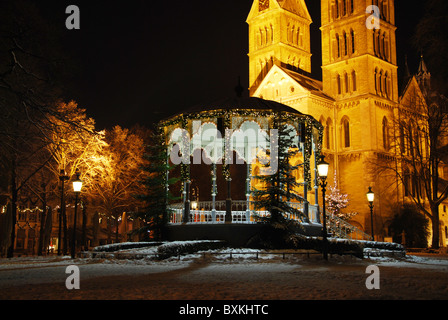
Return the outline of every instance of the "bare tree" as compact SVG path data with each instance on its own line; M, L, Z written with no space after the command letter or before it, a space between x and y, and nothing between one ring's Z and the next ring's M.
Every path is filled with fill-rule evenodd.
M440 170L443 164L443 159L447 157L448 131L448 99L432 90L429 83L412 78L400 103L396 110L393 128L387 137L383 131L383 138L389 140L390 153L394 155L394 161L380 160L376 167L378 172L395 176L402 188L403 201L414 203L417 207L432 222L432 248L439 248L440 231L439 212L439 206L448 196L448 185L440 175Z
M47 127L50 115L63 119L57 112L54 106L60 95L59 83L63 62L61 58L60 51L55 44L55 34L47 23L41 17L37 9L32 3L21 0L0 2L0 152L0 179L3 183L0 191L8 200L12 214L12 227L10 246L7 256L12 257L14 252L15 230L18 194L31 178L38 172L53 158L50 154L42 157L36 155L46 152L45 146L51 141L48 135ZM39 164L35 159L43 159Z

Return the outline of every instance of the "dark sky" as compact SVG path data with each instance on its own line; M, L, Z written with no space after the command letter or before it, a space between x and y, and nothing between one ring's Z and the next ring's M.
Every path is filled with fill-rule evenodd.
M77 101L80 107L86 108L89 115L95 119L99 129L108 128L116 124L129 127L137 123L148 126L153 122L187 107L233 96L240 75L243 87L248 88L248 26L245 22L253 0L173 0L169 1L141 0L116 1L108 0L60 0L56 1L40 0L36 2L44 16L50 20L61 31L64 50L73 60L77 70L73 75L72 89L66 97ZM395 0L396 10L399 67L403 67L405 54L409 55L409 64L413 72L417 68L419 56L410 40L417 22L423 12L421 1ZM313 21L312 30L313 76L321 79L320 0L306 0ZM65 21L68 16L65 12L66 7L73 4L80 8L81 30L66 30Z

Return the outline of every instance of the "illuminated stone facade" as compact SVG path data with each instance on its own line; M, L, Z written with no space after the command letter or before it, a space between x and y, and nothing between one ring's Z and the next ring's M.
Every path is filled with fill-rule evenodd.
M394 151L389 140L394 130L394 120L399 109L399 94L397 68L395 11L394 0L321 0L322 63L322 81L311 78L310 25L312 21L304 0L254 0L247 21L249 28L249 89L252 96L278 101L319 120L324 127L323 153L330 162L330 174L336 174L339 188L350 197L350 205L348 210L358 212L351 222L369 234L371 230L370 211L366 197L367 187L372 186L376 195L374 221L375 236L380 240L390 236L387 229L394 205L403 201L403 188L394 176L378 175L374 163L392 160ZM366 10L372 4L379 8L379 20L373 22ZM379 23L379 30L368 26L371 22ZM328 181L334 181L331 175Z

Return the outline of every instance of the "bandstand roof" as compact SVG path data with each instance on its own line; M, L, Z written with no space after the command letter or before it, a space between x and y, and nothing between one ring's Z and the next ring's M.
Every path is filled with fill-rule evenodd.
M225 110L257 110L277 112L286 112L295 114L300 115L304 114L288 106L275 101L267 100L255 97L233 97L229 98L220 100L214 102L197 105L184 110L168 118L173 118L182 114L192 114L206 111Z

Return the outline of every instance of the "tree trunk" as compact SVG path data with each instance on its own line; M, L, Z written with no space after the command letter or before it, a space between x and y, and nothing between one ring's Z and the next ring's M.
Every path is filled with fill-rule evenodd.
M98 241L99 221L99 215L96 211L92 219L92 237L93 237L92 241L92 245L93 247L98 246L99 242Z
M43 248L47 249L48 248L50 244L50 240L52 231L52 208L50 207L49 206L46 217L44 232L44 235Z
M116 223L115 229L115 233L116 237L115 238L115 242L118 243L119 241L119 227L118 223L119 223L118 219L119 217L117 213L115 216L115 225Z
M83 249L83 250L87 250L87 240L86 236L87 218L87 211L86 204L84 201L82 204L82 241L81 245Z
M45 226L47 209L46 196L46 186L44 183L41 185L43 189L42 196L42 210L43 210L41 215L40 226L39 239L38 244L37 255L40 256L42 255L43 244L44 240Z
M18 192L16 182L16 170L15 161L12 161L11 178L11 186L10 184L12 198L11 196L11 207L12 219L11 240L10 245L7 252L7 258L13 258L14 254L15 236L15 228L17 221L17 206Z
M68 249L68 239L67 220L66 209L66 205L64 202L64 207L63 207L61 212L62 216L63 226L63 255L67 255Z
M6 213L2 215L0 215L0 257L4 257L5 256L10 245L11 236L12 220L11 204L7 202L6 209Z
M435 207L431 207L432 216L431 220L432 224L432 242L431 247L434 249L439 249L440 245L439 243L440 239L440 230L439 210L438 206L433 206Z

